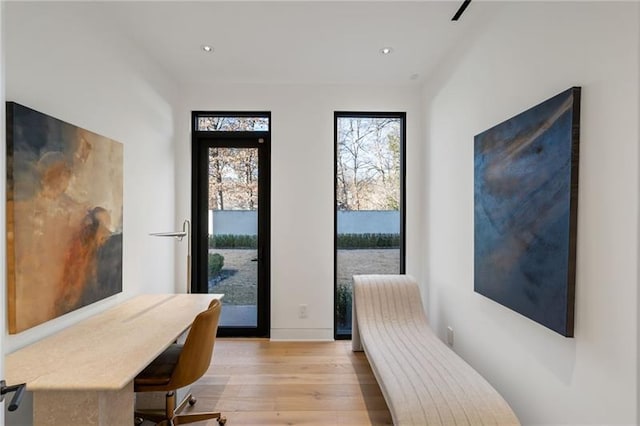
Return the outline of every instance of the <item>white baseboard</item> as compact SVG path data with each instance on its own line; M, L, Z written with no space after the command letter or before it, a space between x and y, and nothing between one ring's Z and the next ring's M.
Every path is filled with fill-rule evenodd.
M334 341L333 329L314 329L292 328L271 328L270 339L272 341Z

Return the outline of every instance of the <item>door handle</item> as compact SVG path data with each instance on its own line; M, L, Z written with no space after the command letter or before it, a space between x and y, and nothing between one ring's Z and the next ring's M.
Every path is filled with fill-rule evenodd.
M263 255L263 249L261 248L259 248L257 257L251 259L252 262L257 262L262 259Z
M0 384L0 401L1 403L4 399L5 394L12 392L16 392L15 393L8 407L8 411L13 411L17 410L23 398L26 387L26 383L10 386L6 386L6 381L1 379Z

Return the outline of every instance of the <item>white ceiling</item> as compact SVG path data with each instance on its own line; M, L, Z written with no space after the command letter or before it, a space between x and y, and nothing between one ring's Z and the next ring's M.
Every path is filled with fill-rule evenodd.
M214 80L228 82L254 83L359 84L417 84L425 79L447 52L463 41L466 34L489 14L495 4L481 1L472 3L458 23L450 19L463 1L356 1L291 1L279 2L211 1L189 2L181 1L84 3L99 8L101 17L113 23L115 29L140 49L180 84L187 85ZM383 46L391 46L395 50L390 56L378 53ZM208 54L201 50L203 44L213 45L215 52Z

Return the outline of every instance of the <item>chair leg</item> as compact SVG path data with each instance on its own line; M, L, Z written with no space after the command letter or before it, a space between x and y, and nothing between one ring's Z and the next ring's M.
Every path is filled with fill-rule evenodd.
M138 425L142 424L146 420L152 422L156 424L167 424L165 423L161 423L168 420L166 415L164 414L163 410L152 410L146 411L140 410L135 412L134 417L135 415L135 424Z
M173 411L176 415L180 413L185 407L188 402L192 407L195 402L191 403L192 398L194 400L196 399L191 395L193 394L188 394Z
M175 425L181 425L201 421L213 419L217 419L220 425L224 425L226 422L226 418L222 416L220 412L209 412L207 413L181 414L174 417L173 421Z
M147 420L155 423L160 426L173 426L172 420L174 419L176 411L176 403L175 392L171 391L166 393L165 398L165 409L154 410L156 409L148 410L136 410L134 414L136 420L136 424L140 424L137 419Z
M188 403L191 407L197 402L196 398L191 394L188 394L181 402L174 411L175 415L172 419L175 425L185 424L200 421L213 419L217 419L220 425L224 425L226 422L226 417L221 416L221 412L202 412L181 414L181 413Z
M165 399L165 413L154 411L146 412L143 410L136 411L135 416L144 419L156 422L158 426L171 426L185 424L200 421L214 419L218 420L219 425L225 425L227 420L220 412L212 412L190 413L180 414L186 406L188 404L192 406L196 403L196 399L189 393L176 408L176 397L175 392L167 392Z
M167 392L165 399L165 411L167 419L171 419L176 411L176 396L174 391L169 391L171 392Z

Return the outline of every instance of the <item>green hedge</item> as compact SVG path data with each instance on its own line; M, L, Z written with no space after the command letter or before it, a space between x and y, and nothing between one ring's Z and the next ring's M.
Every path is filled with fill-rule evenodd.
M352 290L350 285L339 284L337 287L336 303L337 319L339 326L352 327L350 322L351 318L352 306Z
M368 234L339 234L337 244L339 249L356 249L379 248L400 248L400 234L366 233ZM223 234L209 237L209 248L214 249L257 249L257 235L243 235Z
M209 236L209 248L212 249L216 248L219 249L257 249L257 235L241 235L223 234L221 235Z
M338 249L355 249L378 248L400 248L400 234L384 234L380 233L376 234L369 233L367 234L338 234L338 238L337 245Z
M224 264L224 257L217 253L210 253L208 256L208 273L209 279L213 278L219 273L222 268Z

